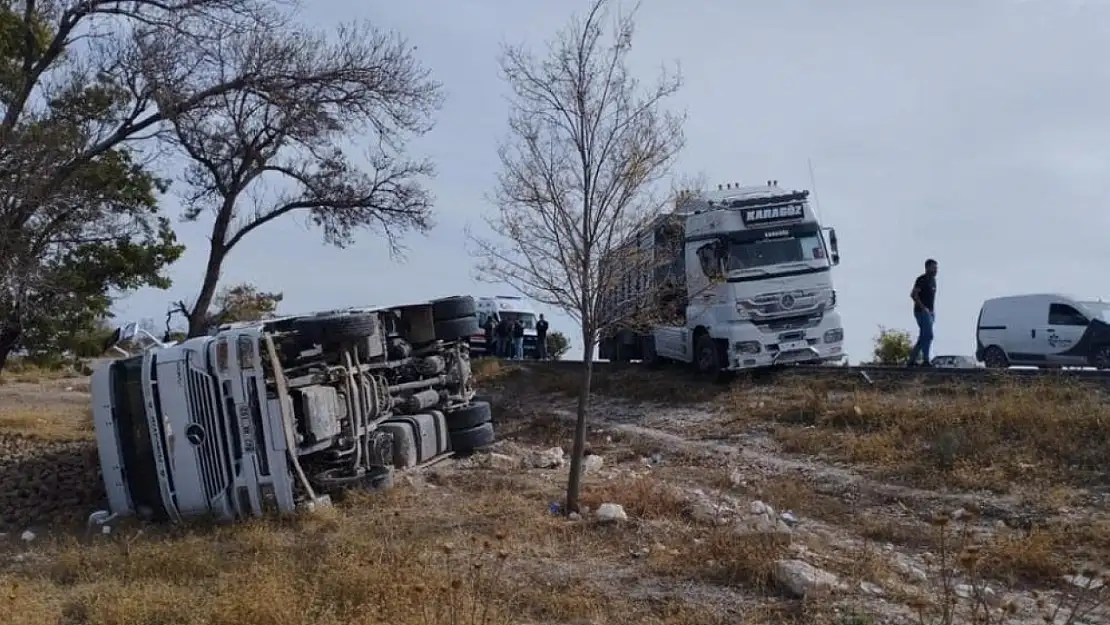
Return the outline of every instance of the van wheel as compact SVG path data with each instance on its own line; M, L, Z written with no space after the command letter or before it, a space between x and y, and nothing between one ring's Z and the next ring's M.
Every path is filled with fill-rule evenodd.
M1101 370L1110 369L1110 345L1098 345L1092 351L1090 361L1093 366Z
M987 368L1007 368L1009 365L1008 359L1004 351L999 346L989 346L984 353L984 362Z

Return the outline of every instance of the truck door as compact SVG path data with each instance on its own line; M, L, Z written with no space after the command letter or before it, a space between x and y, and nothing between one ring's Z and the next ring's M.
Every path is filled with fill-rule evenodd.
M1086 358L1082 356L1064 354L1078 343L1090 322L1087 316L1069 304L1056 302L1049 305L1047 324L1036 330L1038 343L1045 357L1046 364L1061 366L1086 366Z

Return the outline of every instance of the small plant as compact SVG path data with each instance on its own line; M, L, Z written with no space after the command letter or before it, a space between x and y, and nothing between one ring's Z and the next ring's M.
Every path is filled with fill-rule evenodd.
M568 337L561 332L555 331L547 335L545 340L548 357L553 360L560 360L570 348L570 341Z
M908 360L913 344L910 333L904 330L886 328L885 326L879 326L879 334L874 338L873 360L871 364L886 365L886 366L902 364Z
M923 595L912 598L909 604L915 612L918 625L961 625L965 624L1000 625L1017 622L1028 615L1020 614L1022 610L1014 600L1006 600L988 585L988 577L999 573L990 549L981 543L970 521L977 515L973 505L971 510L961 509L958 514L940 514L932 519L934 534L933 556L926 562L931 565L934 591L930 596ZM1076 625L1086 622L1087 617L1110 600L1110 575L1086 566L1069 578L1076 590L1061 595L1058 601L1051 603L1038 593L1034 592L1034 608L1044 622L1053 625Z
M491 541L485 540L477 553L460 553L452 544L443 544L440 548L441 553L433 557L441 560L440 567L448 573L446 582L439 584L418 583L413 587L412 608L419 614L421 625L496 625L507 622L506 611L499 598L503 591L505 564L509 554L504 550L497 549ZM504 538L498 533L497 540Z

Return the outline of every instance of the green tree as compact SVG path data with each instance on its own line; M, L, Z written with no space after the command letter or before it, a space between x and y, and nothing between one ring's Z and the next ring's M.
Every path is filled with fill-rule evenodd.
M211 325L245 321L256 321L273 317L283 297L282 293L263 292L253 285L246 283L236 285L224 288L214 299L214 306L209 316Z
M558 331L550 332L546 337L546 345L548 357L553 360L560 360L570 348L570 340L566 335Z
M159 215L157 199L167 186L147 169L153 151L140 150L163 129L164 122L235 92L267 93L279 89L286 77L285 69L267 65L268 55L236 74L213 69L224 52L218 46L229 33L272 32L282 21L252 0L99 0L69 1L3 0L0 4L0 190L0 369L13 348L49 349L68 331L84 327L107 311L116 296L143 286L169 287L164 268L182 253L167 220Z
M878 334L874 340L873 359L870 364L890 366L903 364L907 362L913 344L910 333L904 330L890 329L880 325Z

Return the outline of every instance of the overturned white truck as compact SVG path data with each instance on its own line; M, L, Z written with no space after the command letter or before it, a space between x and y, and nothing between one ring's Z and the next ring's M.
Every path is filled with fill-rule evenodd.
M93 412L101 466L112 516L136 515L157 522L204 516L226 520L282 512L329 503L332 496L353 488L378 489L390 486L394 470L426 464L453 452L468 452L488 445L495 440L489 403L475 400L467 340L478 329L473 298L451 297L426 303L375 309L352 309L224 327L212 335L194 338L107 364L92 374Z

